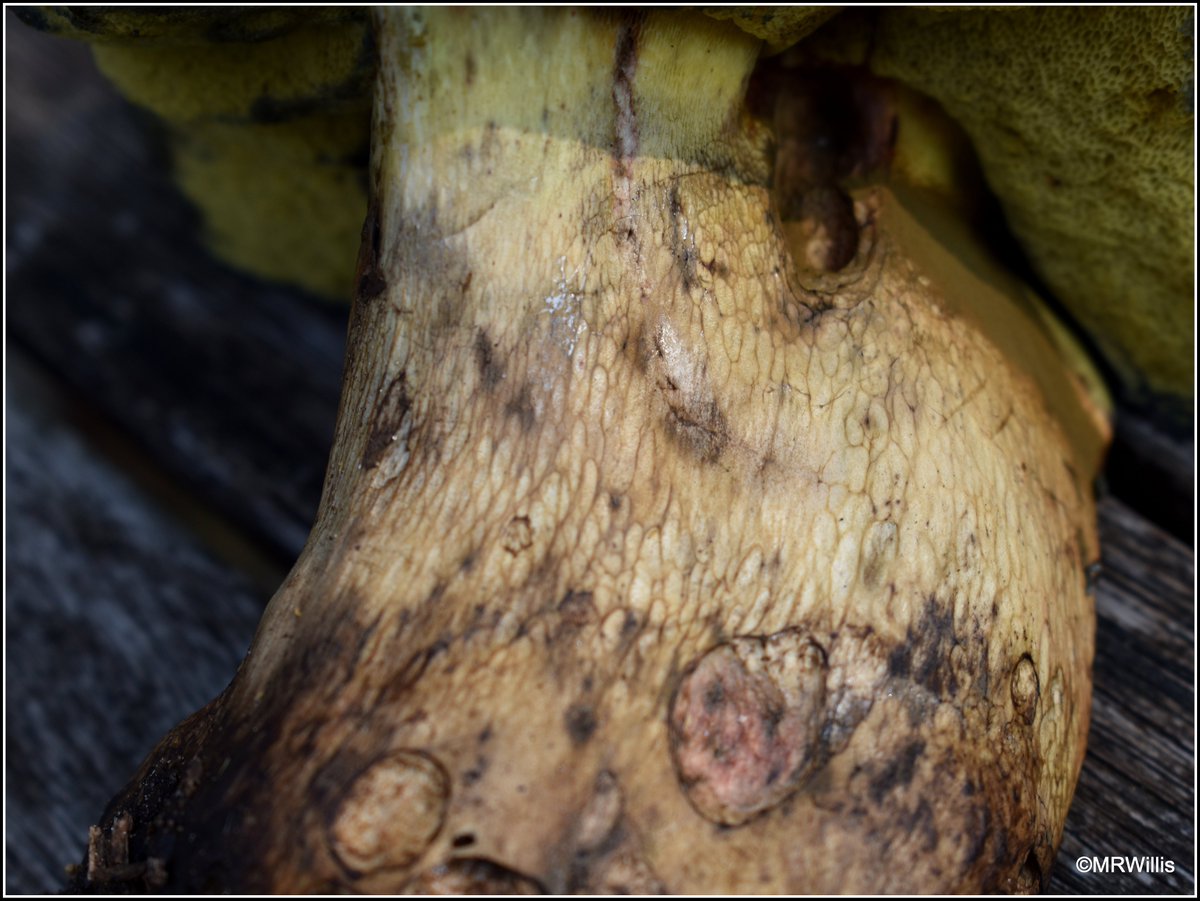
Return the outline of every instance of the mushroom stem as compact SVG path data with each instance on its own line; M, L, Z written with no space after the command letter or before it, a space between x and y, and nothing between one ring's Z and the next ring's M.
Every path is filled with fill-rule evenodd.
M975 891L1025 886L1051 862L1083 751L1093 642L1081 547L1095 540L1090 499L1077 495L1069 448L1036 389L969 321L945 313L929 280L879 225L891 194L871 191L850 203L858 243L843 270L809 278L797 269L771 199L769 133L742 104L759 43L732 26L673 11L638 14L526 9L382 9L371 172L373 197L361 251L342 406L321 509L306 551L270 605L249 655L228 691L166 738L104 817L130 861L155 860L155 888L256 892L365 891Z

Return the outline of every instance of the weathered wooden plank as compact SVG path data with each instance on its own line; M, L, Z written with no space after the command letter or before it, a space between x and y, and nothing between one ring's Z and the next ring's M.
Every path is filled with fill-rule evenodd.
M306 537L316 507L336 409L348 308L298 297L297 293L243 276L214 261L199 245L196 215L172 186L141 118L96 73L86 46L40 34L10 20L8 64L8 217L7 299L9 340L39 358L99 414L121 426L172 474L286 560L293 559Z
M162 735L184 715L209 701L228 683L248 645L262 608L262 594L214 557L73 430L37 375L10 354L6 361L7 466L5 503L8 527L6 582L6 891L54 893L64 885L63 865L80 861L90 825Z
M1194 630L1194 557L1186 547L1112 498L1100 504L1103 569L1097 585L1097 645L1093 715L1088 751L1050 888L1063 893L1194 892ZM1084 873L1075 864L1082 857L1157 857L1173 861L1174 873Z

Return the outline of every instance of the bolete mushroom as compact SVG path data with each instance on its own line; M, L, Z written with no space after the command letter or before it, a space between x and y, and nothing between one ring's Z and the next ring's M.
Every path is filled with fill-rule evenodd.
M869 180L876 152L886 156L894 101L879 83L854 84L863 111L847 114L822 78L780 99L753 77L762 42L736 25L684 11L392 8L373 11L377 58L368 219L363 232L341 407L322 503L306 550L268 607L249 653L228 690L165 737L103 814L76 888L179 891L832 892L1037 890L1050 869L1085 748L1095 623L1084 570L1098 555L1091 486L1106 427L1014 280L993 263L932 189Z

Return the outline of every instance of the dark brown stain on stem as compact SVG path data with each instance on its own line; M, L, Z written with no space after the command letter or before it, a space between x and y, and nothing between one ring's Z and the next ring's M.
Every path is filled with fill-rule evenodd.
M671 242L672 254L680 273L684 290L690 292L696 281L697 267L697 255L693 242L686 236L687 222L683 214L682 204L677 183L670 187L668 198L668 206L671 223Z
M637 153L638 131L635 109L633 103L633 83L637 65L640 22L637 18L628 18L621 23L618 32L614 56L613 82L612 93L615 109L615 134L613 154L618 166L618 174L624 178L629 178L631 162Z
M565 716L565 723L568 734L573 744L578 747L584 745L591 739L597 728L597 722L593 710L588 705L573 705L567 712Z
M495 389L500 382L505 378L505 368L496 359L492 342L486 330L480 328L475 335L474 352L477 367L484 387L490 391Z
M372 428L363 452L362 467L368 470L377 466L399 436L405 418L410 412L411 402L407 392L406 375L402 371L389 385L375 413Z
M523 385L517 393L505 406L505 412L510 416L516 419L521 428L522 432L527 433L531 431L536 422L536 413L533 405L531 391L528 385Z
M381 245L381 229L377 205L372 201L363 225L356 282L356 298L362 302L371 301L386 292L387 282L380 265Z

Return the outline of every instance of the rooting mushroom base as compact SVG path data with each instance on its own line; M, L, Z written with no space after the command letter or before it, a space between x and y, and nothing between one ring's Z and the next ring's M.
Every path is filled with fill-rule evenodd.
M1094 627L1083 567L1095 556L1094 513L1069 447L1033 380L1012 366L889 232L890 192L868 191L852 203L858 243L844 268L816 275L799 267L771 201L769 131L742 108L759 44L732 26L667 11L636 18L568 10L383 10L372 166L373 205L364 237L340 418L322 506L307 549L269 607L250 653L227 692L168 735L105 814L80 881L84 886L253 892L400 891L946 892L1035 889L1049 872L1084 751Z

